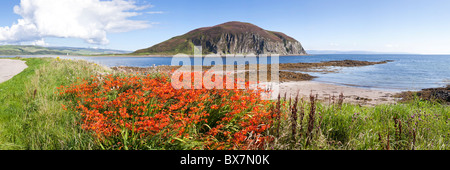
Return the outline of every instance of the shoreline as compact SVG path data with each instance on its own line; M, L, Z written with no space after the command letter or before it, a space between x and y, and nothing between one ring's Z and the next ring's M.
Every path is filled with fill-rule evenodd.
M170 55L162 55L164 54L158 55L140 55L122 54L119 54L115 55L89 55L84 57L91 57L89 56L96 57L137 57L142 58L149 57L147 58L158 57L173 57L177 55L178 54ZM311 56L311 54L291 54L287 55L277 55L281 57L286 56ZM233 56L238 55L242 55L246 56L247 55L252 55L250 54L228 54ZM259 55L253 54L256 56L263 55L267 55L268 57L275 54L257 54ZM217 54L203 54L200 56L205 57L209 55L215 55ZM219 57L227 57L227 55L217 55ZM191 58L196 56L193 55L186 55Z
M335 100L342 92L345 98L344 102L345 102L363 105L368 105L372 106L380 104L390 104L395 103L399 100L393 96L400 92L399 91L374 89L359 87L357 85L353 86L339 85L322 82L314 81L314 77L307 74L295 73L291 71L280 71L280 76L279 91L282 97L286 92L286 96L295 97L298 91L301 97L309 97L310 94L317 95L318 99L330 102L334 95ZM382 64L390 61L373 62L355 61L345 60L347 61L335 61L316 63L297 63L281 64L279 68L289 68L289 70L307 70L315 68L323 68L327 66L336 65L344 67L354 67L378 64ZM170 70L179 68L174 66L159 66L155 67L148 67L144 68L136 67L111 67L113 70L126 73L139 72L145 74L154 72L170 74ZM243 73L251 75L249 71L239 72L239 70L235 70L235 73ZM261 82L262 85L271 83L269 79L268 82ZM209 66L204 66L204 69L209 69ZM256 75L254 72L252 75ZM270 70L268 70L269 74Z
M331 84L319 82L313 80L311 81L297 81L283 82L279 84L279 92L282 97L286 94L286 98L292 97L292 98L296 97L297 93L299 94L299 97L307 98L311 95L317 95L318 99L327 102L333 102L333 100L337 100L341 92L344 96L344 102L362 105L367 105L372 106L382 104L392 104L396 103L399 99L394 96L400 92L374 89L369 89L357 87L348 86Z
M76 57L115 57L142 58L159 58L157 57L164 58L168 58L176 56L174 55L139 55L119 54L115 54L95 55L54 55L50 54L52 55L0 55L0 57L24 57L22 56L31 57ZM301 54L297 55L279 55L279 57L290 56L312 56L312 54ZM245 56L247 54L229 54L232 55L243 55ZM191 58L195 56L193 55L186 55ZM226 55L217 55L221 57L226 57ZM208 54L205 55L203 54L202 53L202 57L206 57ZM271 54L266 54L268 58ZM257 55L255 56L260 56L258 55Z
M345 102L363 105L367 105L390 104L395 103L402 98L396 97L402 92L401 90L379 89L366 88L355 85L354 86L315 81L312 77L310 80L303 77L298 78L288 79L284 78L279 80L286 80L280 82L280 93L282 97L286 92L286 96L295 97L298 91L301 97L308 97L311 93L314 95L318 95L318 99L325 101L330 100L334 96L336 99L342 92L345 97L344 103ZM145 72L150 70L160 72L166 69L157 69L161 66L159 66L155 68L146 67L148 68L137 68L129 67L123 71L130 72ZM294 75L282 75L285 77L289 76L290 77ZM286 74L286 72L280 72L280 74ZM116 69L116 71L121 71L121 70Z

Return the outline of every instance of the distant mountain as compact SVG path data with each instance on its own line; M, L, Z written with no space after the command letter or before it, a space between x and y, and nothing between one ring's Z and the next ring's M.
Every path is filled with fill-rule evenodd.
M410 53L394 52L381 52L363 51L346 51L328 50L307 50L308 54L408 54Z
M116 54L120 54L131 53L128 51L117 50L103 49L86 48L68 47L45 47L28 45L24 46L18 45L2 45L4 46L0 46L0 55L68 55L66 54L73 55L93 55Z
M249 23L235 22L229 22L211 27L198 28L183 35L175 37L146 49L137 50L132 54L143 55L174 55L180 53L189 54L193 55L193 47L202 45L202 54L218 54L222 55L227 54L247 54L252 53L257 55L262 54L298 55L305 55L306 53L300 42L280 32L268 31Z

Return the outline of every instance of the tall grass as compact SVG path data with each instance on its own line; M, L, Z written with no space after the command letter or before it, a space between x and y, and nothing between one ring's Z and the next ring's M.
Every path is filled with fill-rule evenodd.
M365 107L339 102L335 104L327 105L315 101L312 96L310 102L303 102L293 103L293 105L300 105L304 113L310 113L303 118L296 120L297 126L292 126L293 116L288 116L291 112L283 112L281 118L281 129L279 134L272 134L275 138L274 142L266 144L266 149L279 149L283 150L304 149L321 149L333 150L337 149L354 150L442 150L450 149L450 126L449 122L450 110L450 106L437 103L418 99L404 103L385 105L380 105L373 107ZM296 127L297 133L293 133L292 127ZM281 103L288 102L281 100ZM297 140L292 141L293 137Z
M94 142L92 138L78 126L77 122L78 116L74 114L70 114L62 109L63 100L60 100L56 92L56 87L63 85L68 85L79 81L79 78L88 78L87 76L107 71L106 69L96 65L82 61L73 61L44 58L46 59L29 58L24 60L29 67L9 81L0 84L0 149L64 150L69 149L95 149Z

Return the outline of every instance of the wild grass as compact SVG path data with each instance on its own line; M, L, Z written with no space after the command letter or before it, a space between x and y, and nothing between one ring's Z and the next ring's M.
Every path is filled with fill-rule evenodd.
M385 105L380 105L373 107L363 107L347 103L335 102L330 105L317 102L312 95L309 101L299 100L299 102L289 105L288 101L281 99L281 103L286 106L281 108L281 114L279 134L271 134L276 138L273 142L267 143L265 149L282 150L393 150L445 150L449 149L450 136L450 126L449 122L450 110L450 106L424 100L417 99L404 103ZM297 114L301 117L295 121L296 125L292 123L295 117L289 114ZM299 111L295 111L294 107L301 108ZM303 119L301 113L307 113ZM295 132L292 128L296 128Z
M56 92L56 87L63 85L68 85L76 82L83 78L88 78L87 76L107 71L106 69L96 65L83 61L73 61L47 58L43 59L31 58L21 59L27 62L28 68L10 80L1 84L0 85L0 149L52 150L83 149L95 149L93 139L78 126L78 116L63 110L62 105L64 101L60 100Z

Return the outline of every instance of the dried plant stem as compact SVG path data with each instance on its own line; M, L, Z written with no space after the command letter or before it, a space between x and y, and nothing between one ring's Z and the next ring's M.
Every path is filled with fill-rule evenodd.
M298 97L298 93L295 99L293 104L292 105L291 112L291 116L292 120L291 120L292 136L292 140L295 141L296 134L297 122L297 113Z
M387 148L385 149L390 150L390 142L389 137L389 133L388 131L387 138Z
M394 117L394 121L395 133L395 139L398 144L399 142L402 138L402 125L401 120L396 117ZM396 146L397 149L402 146Z
M338 100L338 105L340 110L341 108L342 107L345 96L344 97L343 93L340 93Z
M414 150L416 139L416 131L417 130L413 129L413 137L412 146L412 150Z
M276 136L278 139L279 135L279 131L281 123L281 103L280 94L278 94L278 100L277 98L276 108L275 110L277 122L276 131Z
M302 131L303 127L302 124L304 116L304 109L303 104L304 102L302 97L300 105L300 110L298 111L300 111L299 115L300 113L299 117L300 116L299 121L300 131L299 129L300 139L302 136Z
M380 131L378 134L378 139L382 148L384 148L383 143L382 137Z
M35 99L37 93L37 89L35 89L33 95L33 99Z
M310 141L312 138L312 132L314 128L315 116L315 111L316 107L315 106L315 98L311 93L310 98L310 103L311 101L310 105L311 105L310 109L308 125L307 137L307 141L306 145L309 145Z

